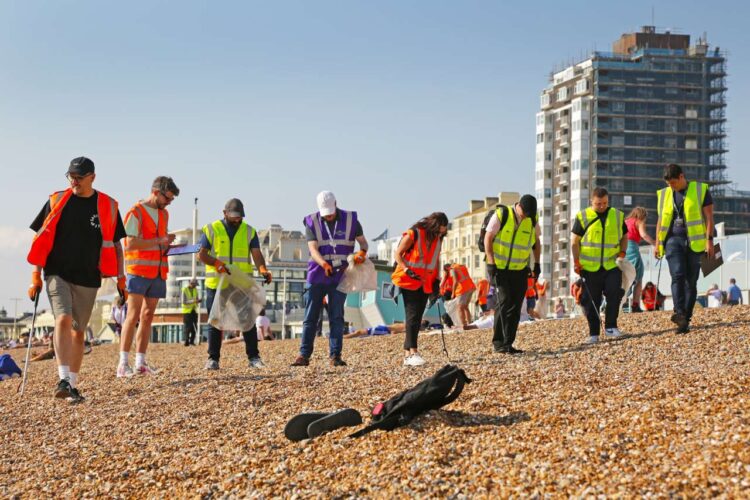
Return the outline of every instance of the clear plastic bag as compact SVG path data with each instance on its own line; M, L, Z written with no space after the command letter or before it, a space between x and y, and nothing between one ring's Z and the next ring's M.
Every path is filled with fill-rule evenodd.
M460 296L445 302L445 308L446 312L450 317L453 322L455 327L462 327L463 325L460 312L459 307Z
M378 290L377 279L377 272L372 261L366 259L362 264L356 265L353 263L354 255L349 255L347 259L349 264L345 271L342 279L337 288L338 291L345 293L364 292Z
M243 332L251 330L260 311L266 306L266 296L264 290L251 276L243 272L235 266L231 264L227 266L231 274L222 273L220 279L208 321L211 326L223 331L239 331Z
M628 291L635 280L636 276L636 270L633 264L629 260L625 259L617 259L617 267L621 270L622 274L622 279L621 286L624 292L621 304L625 304L628 299Z

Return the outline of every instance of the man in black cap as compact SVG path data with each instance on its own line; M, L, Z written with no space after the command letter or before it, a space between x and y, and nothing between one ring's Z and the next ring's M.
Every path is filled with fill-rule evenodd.
M537 199L527 194L511 207L499 205L487 225L484 243L488 276L492 278L496 288L496 300L493 343L494 351L498 353L516 354L522 351L513 347L523 302L525 298L529 273L530 257L533 251L534 263L532 275L535 280L541 274L540 263L541 244L537 216Z
M251 275L254 269L252 262L257 266L266 283L271 283L272 275L267 269L255 228L243 221L244 207L240 199L232 198L226 204L223 212L224 218L204 226L200 244L199 258L206 266L206 307L210 314L220 280L220 274L228 272L226 264L234 264L243 272ZM205 366L206 370L218 370L222 343L222 331L210 325L208 337L208 359ZM256 325L253 325L251 329L243 333L249 368L261 368L265 366L259 355Z
M78 377L83 358L85 335L102 277L118 277L117 289L122 294L125 289L122 247L120 241L126 234L116 200L94 189L95 169L93 161L85 157L72 159L66 176L70 184L70 188L52 194L31 225L31 229L37 232L27 259L34 267L28 296L35 301L42 288L41 270L43 269L49 299L55 319L54 346L58 367L59 381L53 395L78 403L84 400L77 387Z

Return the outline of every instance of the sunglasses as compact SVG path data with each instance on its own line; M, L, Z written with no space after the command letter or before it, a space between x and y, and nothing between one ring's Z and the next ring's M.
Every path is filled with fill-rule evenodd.
M161 191L159 191L159 194L163 196L168 202L172 202L174 200L175 196L173 194L171 197L166 194L165 192Z
M86 178L92 175L91 173L83 175L84 176L75 175L68 172L68 173L65 174L65 177L71 182L79 182L79 183Z

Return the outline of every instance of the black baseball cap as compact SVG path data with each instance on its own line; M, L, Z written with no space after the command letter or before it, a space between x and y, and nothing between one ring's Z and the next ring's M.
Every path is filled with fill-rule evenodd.
M527 194L521 197L519 203L525 215L525 216L533 218L537 215L537 201L535 197L531 195Z
M233 198L226 202L224 209L227 216L234 217L243 217L245 216L243 203L237 198Z
M95 172L95 168L94 163L91 159L81 156L83 157L78 157L71 160L68 170L68 174L81 175L87 175Z

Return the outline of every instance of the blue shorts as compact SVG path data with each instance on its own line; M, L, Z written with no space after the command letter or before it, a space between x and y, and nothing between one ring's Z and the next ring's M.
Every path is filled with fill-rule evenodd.
M526 298L527 304L527 310L532 310L534 309L536 305L537 299L533 297L528 297Z
M127 280L126 285L128 293L132 294L141 295L148 298L166 298L166 282L159 277L151 279L129 274L127 274Z

